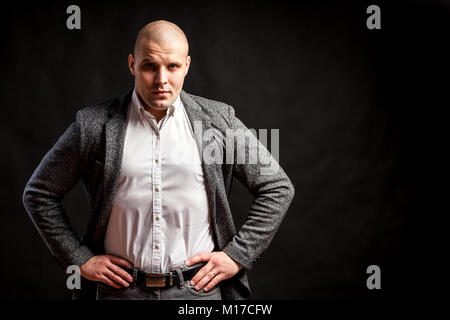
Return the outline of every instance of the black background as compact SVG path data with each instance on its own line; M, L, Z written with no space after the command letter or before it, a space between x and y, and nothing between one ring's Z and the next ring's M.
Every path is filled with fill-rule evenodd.
M272 244L249 274L254 299L303 299L409 297L437 295L433 288L445 277L445 266L439 259L447 253L437 246L442 243L445 211L441 205L445 199L442 151L446 150L444 112L448 105L448 49L450 4L443 1L396 1L396 5L380 1L226 2L157 1L79 2L42 2L4 7L1 24L2 62L1 111L1 169L1 297L8 299L70 299L70 294L65 285L66 276L49 252L23 208L21 197L26 183L41 159L73 120L77 109L121 95L134 85L127 67L127 55L131 51L137 31L149 21L165 19L180 25L190 41L191 66L184 88L187 92L232 104L239 118L250 128L280 129L280 163L295 185L296 196ZM74 227L80 234L84 233L88 210L83 188L79 185L63 200ZM232 195L232 209L238 225L242 224L252 199L243 186L236 183ZM68 30L66 9L72 3L81 7L81 30ZM368 30L366 9L372 3L381 7L381 30ZM368 290L366 267L374 264L381 268L381 290Z

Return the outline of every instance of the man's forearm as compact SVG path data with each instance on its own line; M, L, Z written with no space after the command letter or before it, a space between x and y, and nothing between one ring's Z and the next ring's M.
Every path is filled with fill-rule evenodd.
M254 262L256 262L264 251L270 244L286 213L295 193L294 188L288 178L283 184L275 189L259 194L254 200L249 212L247 219L238 232L223 250L227 254L246 269L251 269Z

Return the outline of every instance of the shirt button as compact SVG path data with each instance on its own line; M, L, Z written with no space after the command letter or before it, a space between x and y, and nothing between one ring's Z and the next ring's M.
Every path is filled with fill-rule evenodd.
M155 245L155 249L159 249L159 246L157 245Z
M159 221L159 216L157 216L155 217L156 221Z
M158 159L155 159L155 163L158 163L159 162Z
M159 188L157 187L155 187L155 192L159 192Z

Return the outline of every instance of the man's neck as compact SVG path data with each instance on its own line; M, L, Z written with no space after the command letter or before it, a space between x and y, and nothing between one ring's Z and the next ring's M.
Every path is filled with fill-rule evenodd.
M143 108L154 116L157 122L158 122L166 115L167 111L167 109L165 110L158 110L147 106Z
M143 101L139 95L137 95L138 99L139 99L141 104L145 110L155 117L156 121L158 122L166 115L167 111L167 109L161 110L156 109L149 106Z

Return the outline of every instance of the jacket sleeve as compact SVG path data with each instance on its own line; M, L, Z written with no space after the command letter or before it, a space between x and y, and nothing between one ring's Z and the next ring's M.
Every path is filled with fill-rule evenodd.
M233 175L253 193L254 199L245 222L229 244L222 250L246 269L251 269L254 262L258 260L263 251L267 249L283 219L294 196L295 191L292 183L276 160L240 120L235 117L233 108L230 107L230 120L234 136L233 148L234 154ZM256 163L250 159L258 154L261 158ZM239 141L243 142L246 136L249 142L243 146ZM245 161L241 160L244 154Z
M26 185L23 196L23 203L32 221L51 252L61 264L65 268L70 265L80 266L94 255L87 246L83 245L79 237L71 226L62 204L62 199L73 187L81 177L82 167L80 147L80 132L78 121L74 121L43 158Z

